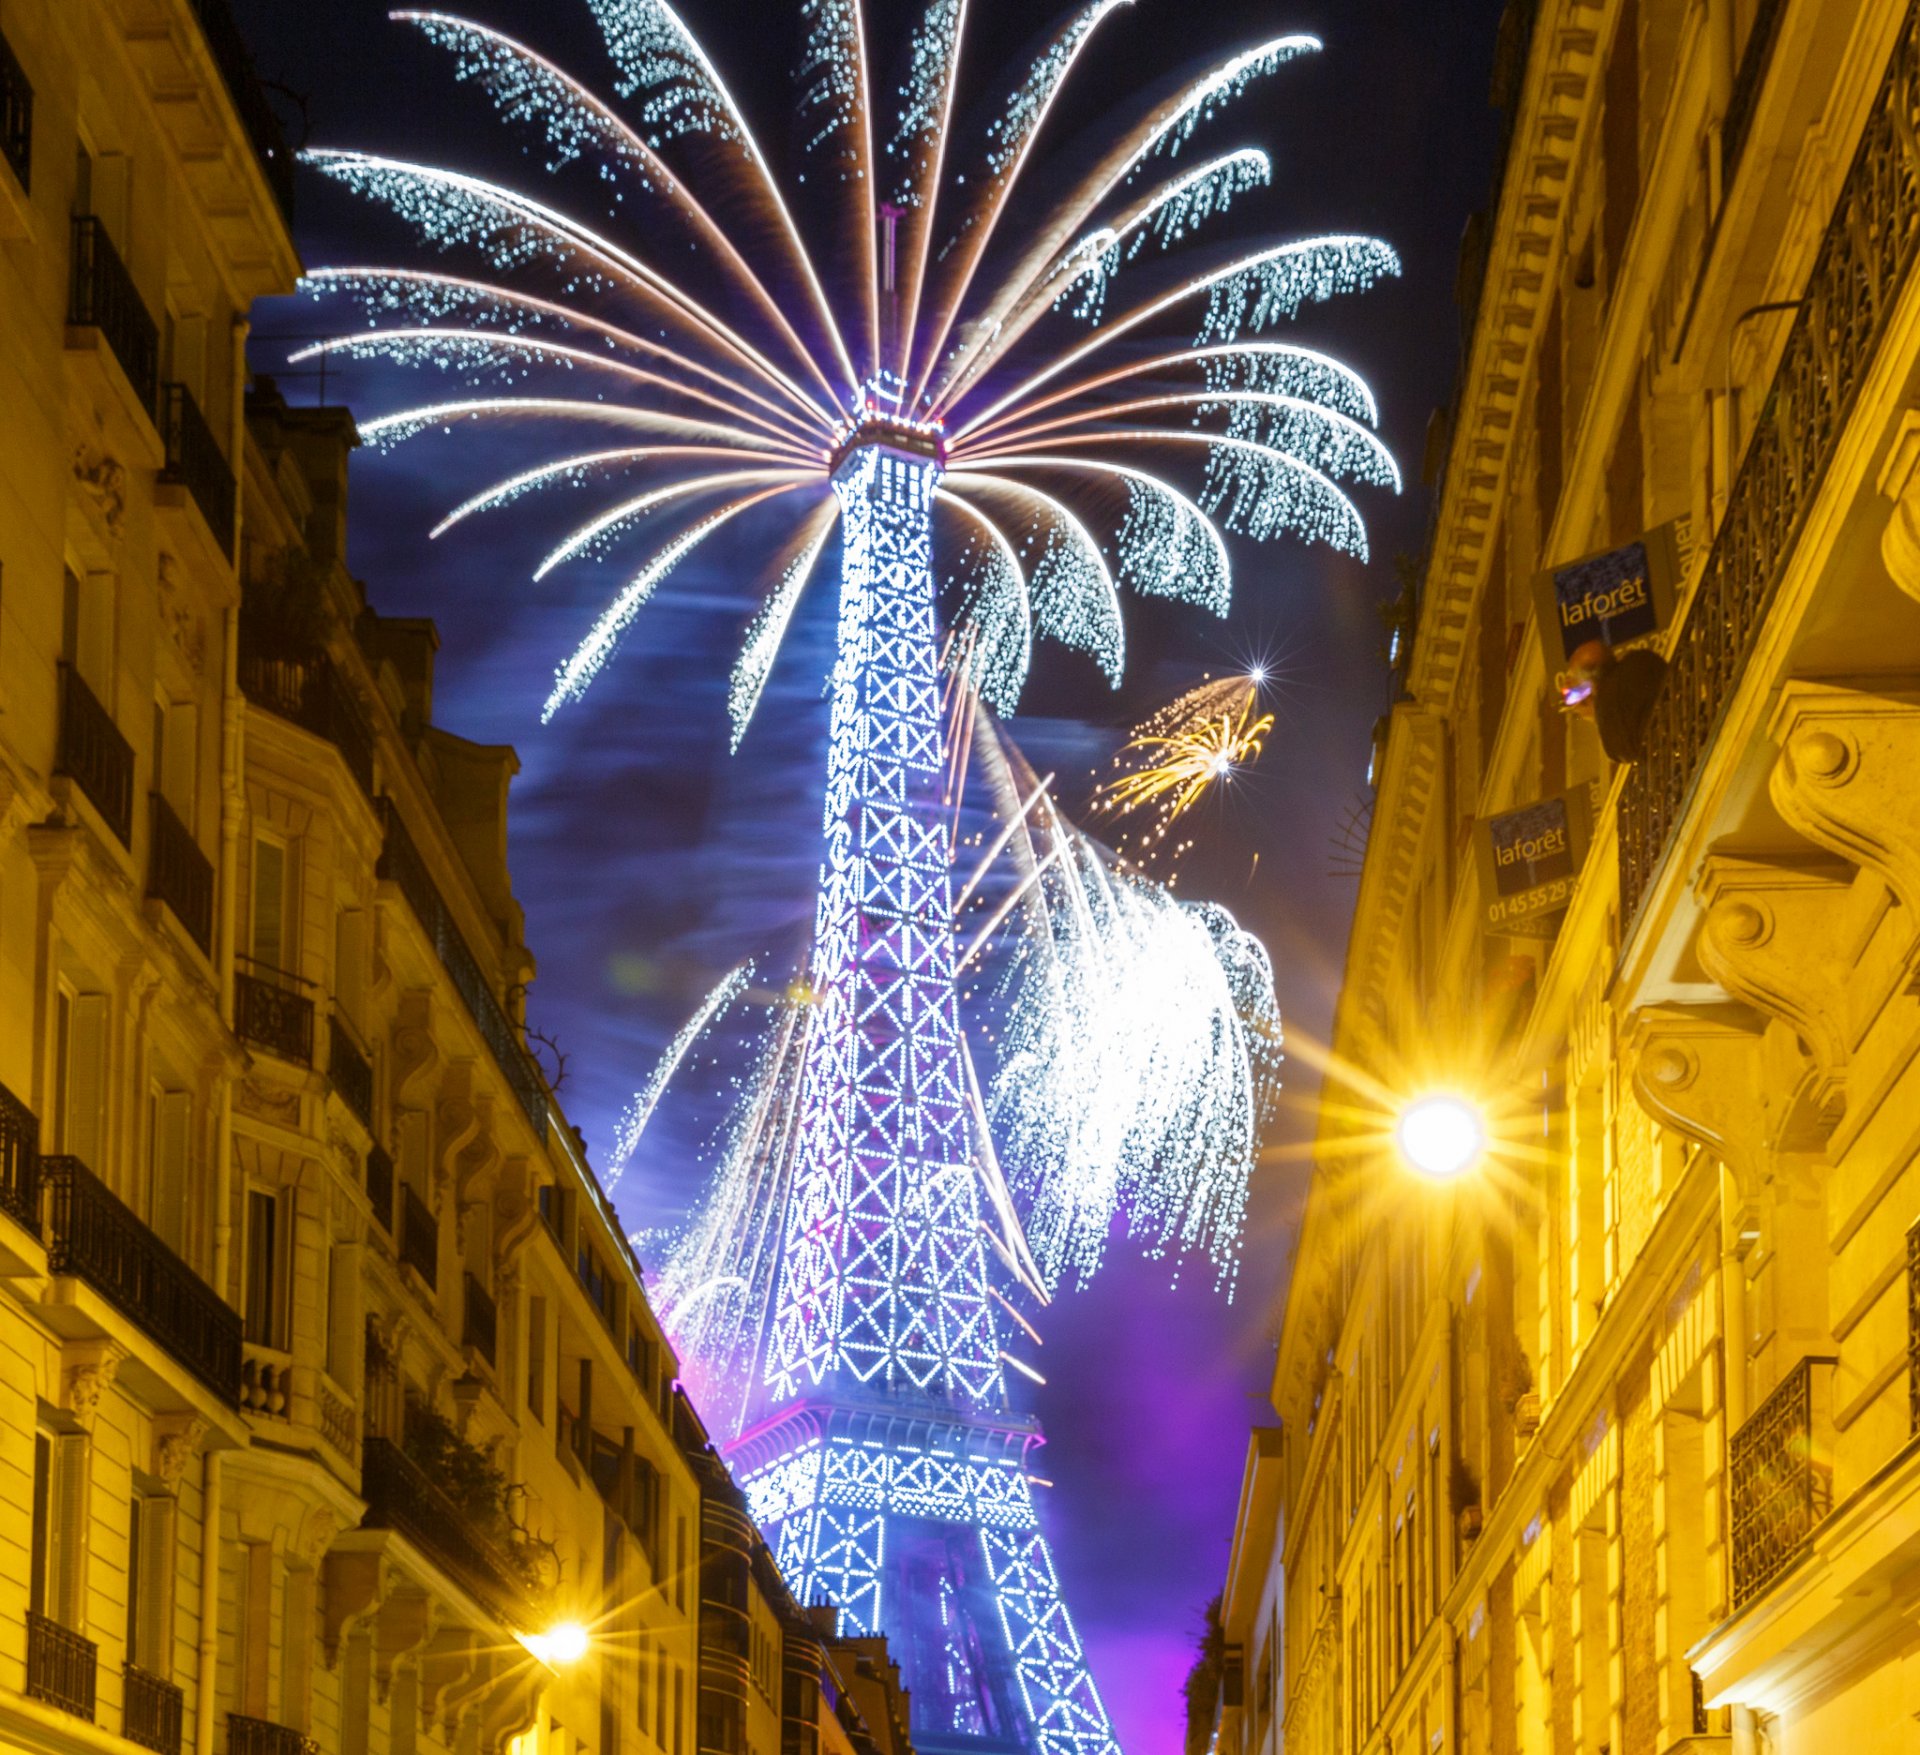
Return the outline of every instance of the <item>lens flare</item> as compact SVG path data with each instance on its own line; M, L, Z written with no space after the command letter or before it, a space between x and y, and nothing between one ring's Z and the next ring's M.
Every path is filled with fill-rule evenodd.
M1465 1173L1479 1161L1486 1148L1486 1128L1479 1108L1466 1099L1450 1093L1432 1093L1413 1101L1403 1110L1395 1130L1395 1140L1406 1163L1418 1173L1434 1181L1450 1181Z

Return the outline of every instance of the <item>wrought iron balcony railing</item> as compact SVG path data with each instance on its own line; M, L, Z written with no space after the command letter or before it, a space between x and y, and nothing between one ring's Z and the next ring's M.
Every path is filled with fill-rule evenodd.
M388 1439L370 1436L363 1443L361 1492L367 1504L364 1527L390 1529L408 1539L457 1583L503 1620L516 1623L526 1620L527 1595L512 1566L472 1524L463 1511Z
M38 1123L31 1110L4 1086L0 1084L0 1209L37 1238L41 1234L39 1188Z
M292 1729L268 1721L229 1712L227 1716L228 1731L227 1755L318 1755L319 1745L312 1739Z
M32 138L33 90L9 44L0 35L0 157L9 166L23 191L30 191Z
M464 1302L463 1331L463 1344L475 1350L491 1367L496 1361L497 1312L494 1299L471 1272L464 1275L463 1298Z
M1798 1362L1732 1437L1729 1460L1729 1491L1734 1609L1743 1607L1800 1558L1816 1526L1832 1508L1832 1464L1824 1395L1834 1361L1809 1357Z
M124 1702L123 1727L126 1740L160 1755L180 1755L184 1698L179 1687L128 1662L123 1669Z
M334 744L365 795L373 797L372 736L347 692L331 659L320 649L285 636L243 614L238 659L238 681L249 702Z
M192 394L184 384L170 381L161 388L160 421L165 447L164 479L186 486L224 553L232 559L235 530L235 474Z
M51 1273L74 1275L92 1287L210 1389L230 1403L237 1403L240 1383L242 1319L77 1157L52 1155L41 1161L41 1179L48 1191L47 1216L48 1264Z
M1727 500L1725 514L1671 652L1666 683L1653 708L1644 742L1647 754L1630 772L1618 817L1621 916L1633 922L1684 814L1707 753L1738 687L1809 510L1818 494L1920 244L1920 119L1914 104L1920 85L1920 10L1909 9L1822 242L1776 373Z
M365 1182L366 1192L376 1218L391 1236L395 1230L394 1189L394 1169L391 1156L377 1141L368 1151L365 1162Z
M328 1076L333 1087L350 1110L371 1130L374 1094L373 1068L337 1010L330 1023Z
M27 1635L26 1694L91 1722L95 1717L98 1650L93 1641L30 1609L26 1615Z
M214 891L214 868L188 829L162 795L151 794L148 895L164 902L203 953L211 956Z
M133 749L73 665L62 663L61 668L61 710L56 768L77 784L124 847L131 845L134 768Z
M292 978L276 974L272 977L241 971L235 974L235 1034L243 1041L258 1046L283 1059L306 1067L312 1064L314 1011L313 1000L291 987Z
M1920 1436L1920 1221L1907 1232L1906 1250L1908 1317L1907 1353L1910 1421L1910 1435Z
M455 923L422 857L390 801L382 800L386 836L376 875L397 885L429 939L509 1085L542 1141L547 1137L548 1113L544 1082L530 1056L517 1039L512 1026Z
M437 1287L438 1227L432 1211L411 1186L402 1183L400 1190L403 1211L399 1243L400 1260L415 1269L430 1287Z
M215 62L283 216L290 219L293 211L294 161L281 128L256 75L250 55L224 0L190 0Z
M158 387L159 330L100 219L82 214L72 219L68 323L77 327L97 327L108 344L142 407L151 415L155 412Z

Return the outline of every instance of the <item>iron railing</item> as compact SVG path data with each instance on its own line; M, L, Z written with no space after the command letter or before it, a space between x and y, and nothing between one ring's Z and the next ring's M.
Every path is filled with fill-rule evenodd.
M178 1256L80 1160L71 1156L49 1156L41 1161L40 1177L48 1192L47 1230L49 1271L73 1275L87 1283L202 1382L230 1403L237 1403L240 1381L242 1325L240 1316Z
M1814 1372L1833 1361L1808 1357L1799 1361L1733 1436L1728 1462L1734 1609L1743 1607L1799 1559L1815 1527L1832 1509L1832 1465L1816 1421Z
M160 421L165 447L164 479L186 486L226 557L233 558L236 487L234 472L187 385L171 381L161 388Z
M378 878L395 882L435 949L508 1084L542 1141L548 1136L548 1110L544 1083L455 923L425 863L390 800L382 800L386 836L377 869Z
M91 1722L96 1713L97 1648L93 1641L30 1609L27 1613L26 1694Z
M432 1211L411 1186L403 1183L399 1192L403 1209L399 1245L400 1260L417 1271L430 1287L437 1287L438 1227Z
M365 1159L365 1189L376 1218L390 1235L395 1232L394 1195L394 1170L391 1155L377 1142L370 1147Z
M124 1702L123 1727L126 1740L161 1755L180 1755L184 1695L179 1687L128 1662L123 1669Z
M373 798L373 738L329 657L317 647L289 638L243 614L238 655L238 681L248 701L333 744L364 793Z
M162 795L155 792L151 797L148 895L163 901L202 952L211 956L215 870L187 827Z
M193 12L200 23L214 61L261 164L264 175L284 218L292 218L294 160L281 128L256 75L249 52L224 0L190 0Z
M72 665L60 665L61 685L60 725L56 768L77 783L123 846L131 846L135 754L110 715Z
M1622 918L1634 920L1685 812L1705 757L1740 682L1804 520L1820 489L1920 242L1920 10L1909 10L1819 251L1778 368L1728 498L1723 520L1671 654L1665 686L1655 702L1644 741L1647 755L1631 769L1617 817Z
M472 1273L468 1272L464 1277L463 1345L476 1350L490 1367L496 1363L497 1310L494 1299Z
M227 1755L318 1755L319 1745L312 1739L288 1727L229 1711L227 1715L228 1732Z
M41 1234L39 1188L38 1122L31 1110L4 1086L0 1084L0 1209L37 1238Z
M278 1057L303 1066L311 1066L313 1049L314 1001L279 981L237 970L235 977L235 1033L241 1040L263 1048Z
M527 1595L510 1562L474 1527L460 1508L390 1440L371 1435L363 1443L361 1493L367 1504L363 1527L390 1529L407 1538L465 1589L504 1620L521 1623L526 1617Z
M33 90L9 44L0 35L0 156L11 168L22 190L30 192L32 138Z
M92 215L78 215L71 222L71 263L68 321L73 326L99 328L144 410L154 414L158 389L159 330L101 221Z
M374 1098L374 1077L371 1065L337 1009L332 1016L329 1034L329 1080L348 1108L371 1130Z

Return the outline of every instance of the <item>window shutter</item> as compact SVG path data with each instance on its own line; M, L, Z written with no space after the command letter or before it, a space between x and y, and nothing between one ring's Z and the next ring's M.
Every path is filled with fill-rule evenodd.
M151 1217L152 1228L176 1254L188 1256L190 1235L187 1168L193 1100L189 1091L161 1091L155 1104Z
M71 1009L67 1089L68 1110L62 1137L63 1149L81 1159L95 1173L105 1176L105 1122L108 995L91 993L74 996Z
M81 1433L59 1433L52 1437L52 1475L48 1514L46 1610L60 1625L84 1633L85 1573L87 1534L88 1439Z
M251 956L255 962L276 970L285 969L286 850L277 843L264 839L255 839L253 860Z

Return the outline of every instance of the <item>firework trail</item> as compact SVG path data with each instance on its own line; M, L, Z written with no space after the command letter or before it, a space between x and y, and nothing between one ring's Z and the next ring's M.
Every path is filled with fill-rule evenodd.
M606 1182L609 1189L619 1182L664 1092L691 1048L717 1016L744 991L754 968L750 959L729 972L712 990L695 1013L669 1043L648 1080L621 1117Z

